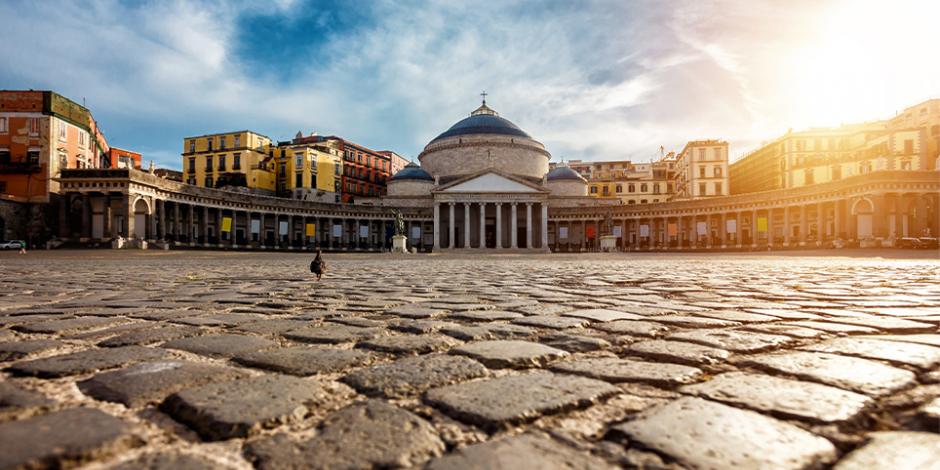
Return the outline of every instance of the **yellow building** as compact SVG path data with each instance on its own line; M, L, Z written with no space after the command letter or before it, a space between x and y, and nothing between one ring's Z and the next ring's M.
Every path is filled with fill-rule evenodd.
M183 162L183 181L201 187L239 186L273 194L276 188L275 167L271 145L271 139L263 135L248 130L211 134L184 138L182 156Z
M664 202L672 198L674 191L675 162L674 155L670 153L656 161L648 163L636 163L629 161L601 161L597 162L576 160L566 162L570 168L576 171L588 181L588 193L591 197L617 199L626 205Z
M277 167L277 194L297 199L325 202L340 202L340 186L342 171L342 163L340 151L319 143L308 143L309 138L297 137L293 141L279 143L273 153Z

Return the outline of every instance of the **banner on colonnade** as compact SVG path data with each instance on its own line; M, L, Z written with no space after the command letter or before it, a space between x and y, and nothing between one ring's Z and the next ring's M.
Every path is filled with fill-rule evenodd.
M279 234L282 235L287 235L288 233L288 222L286 221L280 221L279 228Z
M305 233L307 237L313 237L315 234L315 224L311 223L307 223L309 224L306 224L306 228Z
M759 217L757 220L757 231L760 232L767 232L768 228L768 221L766 217Z
M414 226L412 227L411 228L411 238L415 239L416 240L420 239L421 235L421 227L419 226Z
M726 221L726 232L729 233L736 233L737 229L737 221L734 219L730 219Z
M260 233L260 220L256 219L252 219L251 221L250 228L252 234L256 234Z
M706 235L707 233L707 226L706 222L697 222L697 234L700 235Z
M232 218L228 217L223 217L222 221L221 232L225 233L233 231L232 230Z
M337 238L342 236L342 226L338 224L334 224L332 230L332 236Z
M613 229L613 235L618 238L622 237L622 227L620 226L614 226Z
M369 235L369 226L367 225L360 225L359 230L359 234L360 238L367 238Z
M650 229L649 225L644 224L639 226L639 236L642 237L648 237L650 234Z
M678 232L678 228L676 223L669 223L667 226L667 235L671 237L676 236Z
M568 227L559 227L559 239L567 239L568 237Z

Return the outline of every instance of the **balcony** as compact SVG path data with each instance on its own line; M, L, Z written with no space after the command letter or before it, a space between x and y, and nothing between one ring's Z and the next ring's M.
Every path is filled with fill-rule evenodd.
M40 172L40 165L35 162L0 162L0 174L31 174Z

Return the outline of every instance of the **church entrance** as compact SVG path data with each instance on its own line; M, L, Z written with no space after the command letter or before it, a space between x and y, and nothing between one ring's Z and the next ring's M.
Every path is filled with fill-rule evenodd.
M485 248L496 248L496 238L495 217L488 217L485 221Z
M517 234L516 232L517 247L523 249L528 249L527 243L526 236L526 227L517 224Z

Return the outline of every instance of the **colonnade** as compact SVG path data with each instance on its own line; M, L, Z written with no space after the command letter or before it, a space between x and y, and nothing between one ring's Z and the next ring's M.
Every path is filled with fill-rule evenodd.
M479 201L434 202L434 225L433 249L537 249L546 250L548 246L548 206L545 202L537 201L509 202Z
M940 216L937 193L889 193L841 200L700 212L687 214L629 215L614 217L615 224L611 234L618 237L617 246L623 250L784 248L827 245L836 240L847 242L873 240L891 241L906 237L938 236ZM553 251L590 251L599 249L598 239L602 234L605 214L599 212L580 216L559 216L550 221L548 231Z

